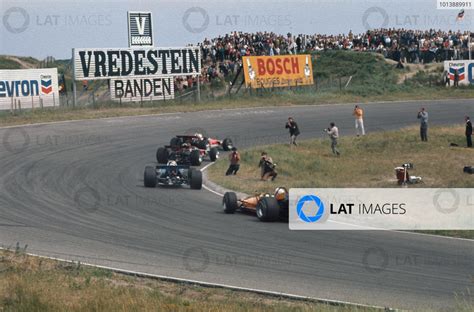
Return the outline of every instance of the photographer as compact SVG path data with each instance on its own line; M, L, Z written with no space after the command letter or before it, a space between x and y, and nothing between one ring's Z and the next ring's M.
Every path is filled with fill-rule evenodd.
M418 113L417 118L420 119L420 136L422 141L427 142L428 140L427 131L428 133L428 117L429 119L428 112L425 110L424 106Z
M274 164L272 158L268 156L266 152L262 152L261 154L261 158L259 164L260 169L261 167L261 180L266 181L271 177L272 181L274 181L277 175L277 173L275 169L276 168L276 164Z
M289 129L290 137L290 146L294 145L297 146L296 139L296 138L300 133L299 129L297 124L292 117L289 117L285 127L287 129Z
M235 146L234 148L233 146L232 151L229 155L229 159L230 163L228 170L226 172L226 176L231 175L236 175L236 174L240 168L240 155Z
M340 156L340 152L337 147L338 143L339 133L338 129L333 121L330 123L330 127L324 130L329 136L331 140L331 148L334 155L339 156Z
M470 117L466 116L465 115L465 120L466 124L465 133L467 143L467 147L472 148L472 132L473 134L471 119L470 121Z

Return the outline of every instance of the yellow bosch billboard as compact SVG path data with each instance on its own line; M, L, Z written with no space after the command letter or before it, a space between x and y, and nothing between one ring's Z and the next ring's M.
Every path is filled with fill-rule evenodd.
M313 72L311 59L311 55L280 55L278 56L247 56L243 57L243 64L246 86L253 88L263 88L282 87L308 85L313 85Z

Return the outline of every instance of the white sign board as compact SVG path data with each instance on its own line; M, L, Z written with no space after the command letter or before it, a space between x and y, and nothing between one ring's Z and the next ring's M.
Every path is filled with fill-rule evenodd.
M474 230L474 189L470 188L380 188L376 189L364 188L343 188L333 189L329 188L313 189L292 188L289 192L289 229L294 230Z
M27 108L50 107L59 105L59 98L58 79L57 68L45 68L43 69L30 69L8 70L0 70L0 110L8 110L14 108Z
M456 70L459 76L459 85L467 85L474 84L474 61L465 60L463 61L444 61L444 70L448 72L449 77L450 81L450 86L454 85Z
M199 47L187 47L183 48L154 48L100 49L81 49L79 48L73 49L74 61L74 74L75 80L86 80L109 79L138 76L159 76L163 77L176 76L200 75L201 66L200 61L200 51Z
M127 15L128 17L129 43L129 47L153 46L153 29L152 12L131 12L129 11Z
M135 77L110 79L110 92L112 100L125 102L142 101L165 100L174 99L174 77L144 76L137 76Z

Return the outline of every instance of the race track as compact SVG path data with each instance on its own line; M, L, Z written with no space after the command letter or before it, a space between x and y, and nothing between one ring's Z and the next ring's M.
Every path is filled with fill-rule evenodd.
M329 105L216 111L82 121L0 129L1 149L0 242L3 246L28 244L27 252L155 274L315 297L400 308L435 309L454 307L456 294L472 293L466 300L474 301L474 242L470 241L387 231L338 232L304 231L290 231L285 223L261 223L255 217L241 214L227 215L221 211L221 198L211 192L185 189L144 189L143 172L145 165L154 163L157 146L167 144L172 136L190 129L202 128L210 135L222 138L230 136L239 147L287 141L288 135L284 128L285 119L292 114L301 127L302 138L319 137L330 121L335 121L343 135L353 135L352 105ZM431 103L382 103L366 105L366 131L383 131L417 124L416 113L422 105L430 112L430 124L462 124L465 113L474 116L474 101L439 101Z

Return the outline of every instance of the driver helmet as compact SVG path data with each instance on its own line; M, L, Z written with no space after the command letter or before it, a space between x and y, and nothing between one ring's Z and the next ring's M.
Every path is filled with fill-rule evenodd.
M275 190L275 198L279 201L287 200L288 198L288 194L287 190L283 187L277 187Z
M168 161L167 165L170 166L177 166L177 162L173 160L169 160L171 161Z
M199 140L203 140L203 135L200 133L196 133L194 134Z
M180 146L183 148L189 148L190 146L190 144L188 143L184 143Z

